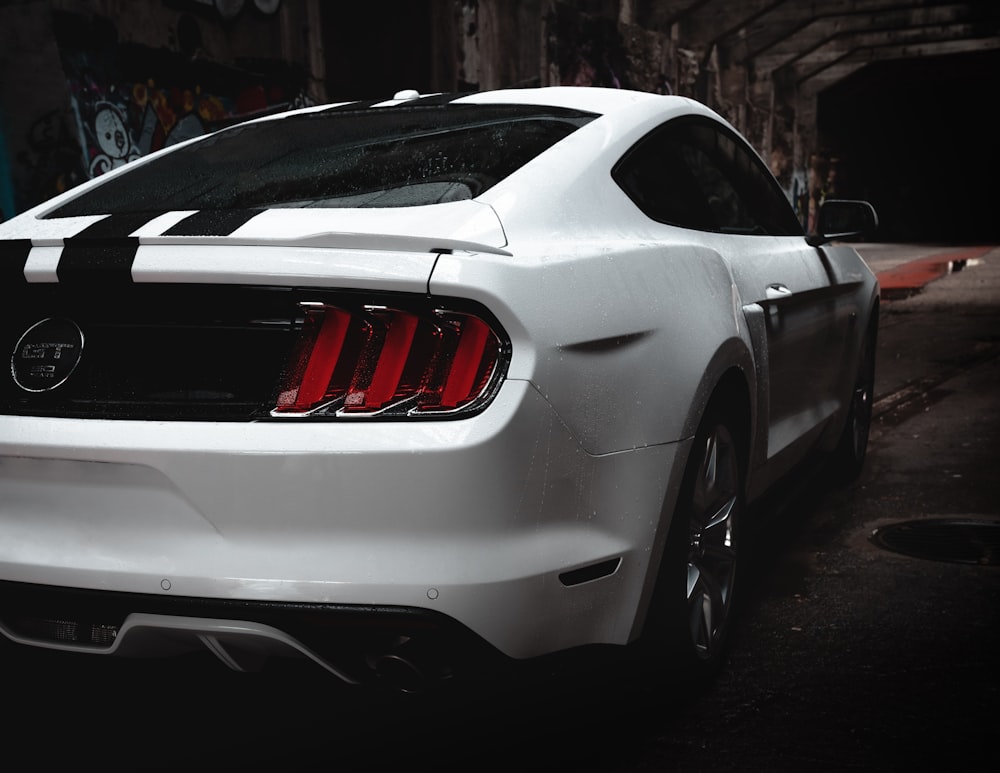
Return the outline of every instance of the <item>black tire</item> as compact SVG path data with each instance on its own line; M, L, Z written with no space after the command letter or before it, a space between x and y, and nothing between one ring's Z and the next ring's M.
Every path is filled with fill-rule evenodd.
M878 323L874 323L862 344L857 373L852 391L847 419L837 446L833 453L833 468L835 476L839 481L848 482L857 479L861 474L865 461L871 426L875 375L876 333Z
M646 654L659 663L661 673L673 681L702 683L714 676L726 661L743 561L745 453L736 422L722 410L710 408L696 433L670 528L644 636Z

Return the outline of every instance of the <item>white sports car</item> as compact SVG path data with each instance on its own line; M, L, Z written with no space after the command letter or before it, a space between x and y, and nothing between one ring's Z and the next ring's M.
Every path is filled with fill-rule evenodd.
M0 225L0 341L11 365L0 381L0 634L20 644L104 655L159 655L206 648L236 670L258 667L269 655L303 656L349 683L394 676L401 684L587 645L650 642L682 668L710 672L722 659L740 576L742 520L748 503L815 451L855 474L863 461L870 417L879 293L876 279L852 248L832 241L874 227L875 212L865 202L826 202L817 234L805 235L785 196L757 154L721 117L690 99L619 90L560 87L445 96L402 92L386 102L325 105L256 120L166 149L95 179Z

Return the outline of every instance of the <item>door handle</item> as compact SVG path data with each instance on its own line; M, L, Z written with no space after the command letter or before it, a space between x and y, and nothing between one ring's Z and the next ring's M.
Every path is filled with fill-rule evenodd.
M772 283L766 287L766 298L769 300L773 300L787 297L792 295L792 291L785 285L781 283Z

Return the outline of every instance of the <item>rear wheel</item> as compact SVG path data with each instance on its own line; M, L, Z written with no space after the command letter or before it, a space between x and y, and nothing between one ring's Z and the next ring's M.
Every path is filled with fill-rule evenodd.
M876 340L874 329L866 337L863 343L846 423L834 454L834 465L838 477L844 480L853 480L859 476L864 464L871 425L874 389Z
M647 632L655 657L663 657L669 673L686 678L700 679L713 675L724 661L729 640L741 562L741 532L744 513L744 463L735 423L722 411L713 410L708 413L696 435L666 545Z

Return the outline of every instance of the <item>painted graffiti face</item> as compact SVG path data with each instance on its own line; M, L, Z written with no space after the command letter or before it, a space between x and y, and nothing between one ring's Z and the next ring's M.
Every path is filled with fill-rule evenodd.
M98 113L95 120L95 129L99 145L108 158L121 159L126 157L130 144L124 122L116 110L109 108L105 108Z
M94 134L99 151L92 159L90 167L90 176L94 177L128 162L138 157L138 153L134 146L122 112L113 104L106 102L99 102L94 120Z

